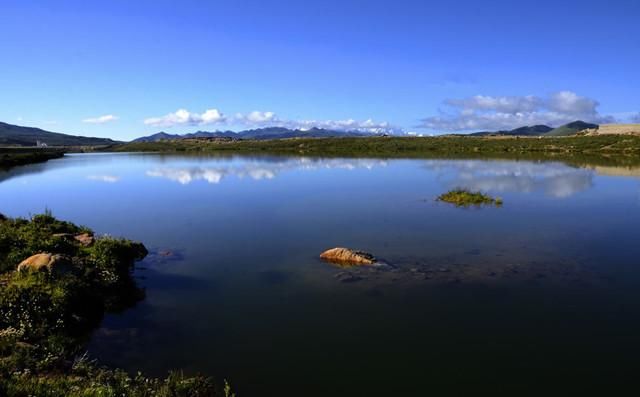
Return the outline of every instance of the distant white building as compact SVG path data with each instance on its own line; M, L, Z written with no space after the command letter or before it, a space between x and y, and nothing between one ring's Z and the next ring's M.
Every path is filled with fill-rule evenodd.
M39 147L44 148L48 146L45 142L42 142L38 140L36 142L36 146Z

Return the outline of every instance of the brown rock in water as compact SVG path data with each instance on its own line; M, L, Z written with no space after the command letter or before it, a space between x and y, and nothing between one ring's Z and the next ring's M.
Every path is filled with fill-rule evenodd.
M86 247L91 246L95 241L95 240L94 236L89 233L84 233L73 236L75 237L73 238L77 241L82 245Z
M352 250L347 248L337 247L323 252L320 256L321 259L340 264L353 265L370 265L375 263L375 257L371 254L361 251Z
M17 270L20 272L25 271L38 272L45 271L58 274L65 273L71 270L71 261L67 257L58 254L44 253L38 253L22 261L18 266Z

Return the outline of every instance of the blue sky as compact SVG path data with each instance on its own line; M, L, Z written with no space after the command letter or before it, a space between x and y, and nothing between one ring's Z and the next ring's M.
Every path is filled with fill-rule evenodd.
M424 133L505 128L538 123L558 124L576 118L602 122L627 122L640 115L640 0L582 1L392 1L365 0L319 1L132 1L116 0L103 2L3 0L0 6L0 121L69 133L127 139L161 130L178 133L200 130L236 129L275 125L304 128L318 127Z

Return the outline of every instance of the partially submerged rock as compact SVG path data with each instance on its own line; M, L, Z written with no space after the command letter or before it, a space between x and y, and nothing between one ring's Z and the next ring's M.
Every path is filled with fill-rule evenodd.
M95 238L92 233L85 232L80 234L66 233L56 233L52 236L58 238L71 242L80 243L80 245L87 247L91 246L95 242Z
M89 233L80 233L82 234L75 235L74 238L77 241L83 246L87 247L92 245L95 241L95 239L93 235Z
M59 254L43 253L38 253L22 261L18 266L17 270L20 272L26 271L35 272L40 272L45 271L51 273L59 274L68 272L72 267L71 260L67 257Z
M319 257L330 262L345 265L373 265L376 261L375 257L371 254L366 252L348 249L349 248L337 247L324 251Z

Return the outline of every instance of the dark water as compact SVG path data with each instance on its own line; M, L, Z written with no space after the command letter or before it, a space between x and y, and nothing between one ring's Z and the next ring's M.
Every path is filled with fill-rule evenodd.
M640 348L640 169L581 167L545 162L276 158L204 158L122 154L118 155L77 155L0 174L0 212L23 217L49 208L58 217L93 227L96 231L142 240L153 253L135 271L141 285L146 287L147 299L124 313L108 316L88 347L91 354L106 363L161 376L173 367L229 379L241 396L475 395L481 393L516 395L570 395L635 386ZM341 269L319 261L319 253L336 245L368 250L394 267L355 269ZM505 206L463 209L435 202L434 197L454 186L478 189L503 198Z

